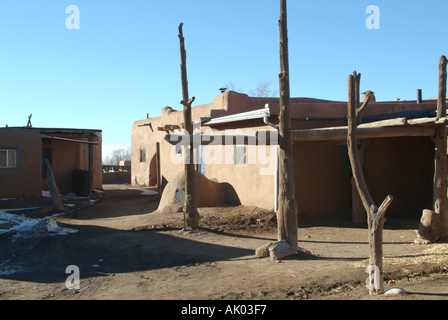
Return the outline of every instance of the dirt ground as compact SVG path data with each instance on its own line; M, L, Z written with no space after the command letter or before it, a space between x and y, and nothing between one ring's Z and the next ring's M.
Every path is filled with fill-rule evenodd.
M423 300L428 299L448 299L448 251L437 253L438 261L414 263L415 258L430 255L424 251L438 244L414 245L418 221L388 220L385 225L383 250L385 258L400 258L397 264L384 263L385 289L398 287L408 291L406 295L391 295L370 296L365 286L367 275L360 263L368 258L369 251L366 225L355 225L343 217L315 220L301 220L299 227L299 247L305 249L293 257L279 261L254 256L256 248L276 239L277 226L274 213L253 207L200 208L201 227L193 232L183 232L183 213L162 214L155 212L158 203L154 196L141 194L143 190L106 186L98 195L98 201L92 202L87 199L63 200L67 213L53 218L59 226L75 229L79 232L62 235L12 239L13 232L0 234L0 300L18 299L83 300L111 299L256 300L284 300L321 299L343 300L374 299L386 300L397 299ZM43 208L19 212L29 217L40 218L59 212L51 208L49 198L0 201L0 208L43 206ZM80 269L80 289L66 289L66 267L74 264Z

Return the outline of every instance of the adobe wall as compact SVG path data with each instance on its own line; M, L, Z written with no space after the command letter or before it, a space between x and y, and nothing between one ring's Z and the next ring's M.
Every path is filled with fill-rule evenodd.
M347 102L329 101L300 98L300 104L296 103L297 99L291 99L290 109L291 118L340 118L347 117L348 111ZM369 116L380 115L413 110L435 110L436 106L436 100L425 100L418 104L414 101L374 102L370 102L366 108L362 113L362 116ZM279 105L277 100L276 102L267 104L272 115L279 115Z
M268 146L267 148L251 145L247 145L247 149L246 165L235 165L235 145L225 146L212 146L210 145L205 147L205 152L211 159L215 159L215 152L221 153L221 157L216 157L216 159L221 159L221 164L210 163L205 165L205 176L209 179L213 179L226 185L229 203L240 205L255 206L270 210L274 210L275 166L275 149ZM260 130L270 130L271 128L264 125L261 119L255 120L243 121L232 124L218 125L212 127L219 131L223 137L226 130L235 129L241 129L241 134L250 135ZM262 154L265 158L260 158ZM205 127L203 131L209 128Z
M129 171L117 171L115 172L105 172L102 174L103 178L103 183L105 184L124 183L130 184L131 180L131 172Z
M432 184L434 147L428 138L411 138L373 139L366 153L366 180L374 200L380 204L385 197L384 192L393 196L395 200L388 211L388 216L411 215L420 215L423 207L430 207ZM323 216L342 213L351 218L351 174L345 147L341 145L313 145L295 143L293 148L296 194L300 216L318 215ZM179 157L173 154L174 147L164 140L165 132L159 132L156 127L171 124L180 125L183 121L183 113L165 106L160 117L135 121L132 131L132 184L150 184L151 167L155 168L153 159L156 142L160 142L162 187L185 169ZM227 163L219 165L205 165L205 177L227 184L235 195L232 200L237 203L270 209L274 208L274 175L260 176L260 164L239 166ZM291 98L291 118L342 118L341 120L301 121L292 121L292 129L303 129L346 125L347 103L309 98ZM215 98L212 104L193 107L192 112L193 122L209 116L216 117L264 108L268 103L271 113L270 122L278 123L278 98L250 98L246 95L233 92L225 92ZM362 115L367 116L414 110L434 110L437 102L426 100L417 105L414 101L384 102L372 102ZM224 125L220 128L239 128L270 129L259 120L251 123L247 121ZM139 163L139 151L142 148L146 149L146 163ZM231 147L229 157L234 158L234 147ZM380 178L387 166L387 178ZM151 126L139 126L151 123ZM224 146L221 153L225 154ZM417 165L421 170L415 170ZM176 130L169 133L181 132ZM403 173L408 172L409 176Z
M157 127L161 126L161 117L151 118L134 122L131 135L131 184L134 186L143 186L141 185L149 186L150 174L150 163L156 152L156 142L163 140L162 133L157 130ZM140 162L140 150L146 150L146 162ZM151 123L151 126L147 125Z
M0 148L12 148L17 149L17 169L0 169L0 198L17 198L36 197L42 195L41 188L42 147L40 133L27 130L0 128Z
M78 143L50 139L50 143L43 146L43 149L51 150L51 160L50 160L56 184L59 188L60 194L66 195L72 192L72 187L73 169L88 170L88 163L83 162L81 158L82 153L81 152L82 146ZM44 178L42 178L43 188L47 190L46 182Z
M93 158L93 189L101 189L103 181L102 174L102 133L91 134L91 142L97 142L98 144L92 146ZM89 164L88 160L89 150L89 144L79 143L80 151L80 155L77 164L76 169L85 170L89 170ZM74 135L73 139L79 140L83 140L88 141L88 138L79 138Z
M371 195L378 207L389 193L394 199L387 213L387 217L420 217L423 209L432 207L432 183L434 172L434 144L429 137L398 137L394 138L382 138L372 139L366 150L364 163L364 176ZM351 219L351 171L346 146L342 145L315 145L295 143L293 149L296 195L296 200L298 204L299 217L322 216L331 216L337 213L345 215L347 219ZM296 129L307 127L321 126L324 121L310 121L295 124ZM343 125L340 121L327 121L327 126L336 126Z
M432 208L432 199L434 168L434 142L428 137L400 137L396 138L390 138L372 139L366 151L366 157L364 174L366 182L371 194L372 198L378 207L389 193L394 199L387 211L386 217L413 217L417 218L421 217L422 210Z

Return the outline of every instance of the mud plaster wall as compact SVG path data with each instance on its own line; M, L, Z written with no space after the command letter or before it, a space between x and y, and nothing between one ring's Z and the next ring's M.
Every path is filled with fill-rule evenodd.
M160 146L161 152L160 156L162 181L162 187L177 175L185 167L174 163L170 159L170 154L173 146L164 140L165 131L159 132L156 127L161 127L167 124L180 125L183 121L182 105L177 106L162 108L161 116L135 121L132 130L132 144L131 185L155 185L156 168L153 160L156 152L156 142L160 142ZM276 98L251 98L246 95L231 91L227 91L214 98L214 102L208 104L193 106L192 111L192 120L197 121L204 117L216 117L264 108L266 103L273 103L279 100ZM146 150L146 162L140 162L140 150Z
M102 137L101 133L96 135L91 135L91 142L97 142L98 144L92 145L93 159L93 189L101 189L103 181L102 168ZM80 150L80 156L79 156L76 169L89 170L89 159L88 161L89 153L89 144L79 143ZM78 139L81 140L88 140L88 138Z
M391 138L372 139L366 150L364 163L364 176L371 195L378 207L387 195L391 194L394 199L387 212L388 217L420 217L423 209L432 207L432 181L434 173L434 144L429 137L399 137ZM352 196L351 189L351 172L349 159L346 152L346 147L342 145L310 145L295 143L293 148L296 194L299 217L332 215L337 213L345 215L349 220L351 217ZM292 121L293 129L301 129L326 126L338 126L345 125L345 121Z
M250 206L255 206L270 210L274 210L275 158L276 154L274 148L249 145L246 148L246 164L240 165L235 164L235 145L227 146L205 146L205 153L210 156L213 163L205 164L205 176L209 179L214 179L224 184L229 203ZM223 137L226 129L231 130L240 129L242 134L247 134L254 133L260 130L270 130L273 129L263 124L261 119L249 121L240 121L232 124L228 124L212 127L220 132ZM221 159L221 164L216 164L216 160ZM216 157L215 150L217 154L221 153L221 157ZM265 157L261 158L262 153ZM237 142L238 146L242 144Z
M422 209L432 209L432 199L434 168L434 144L429 137L402 137L398 138L390 138L372 139L370 144L367 149L364 175L372 197L378 207L389 193L395 198L385 214L390 217L421 217Z
M12 148L17 149L17 169L0 169L0 198L21 198L41 196L41 176L42 154L42 149L40 133L26 130L6 129L0 129L0 148Z
M160 118L151 118L135 122L132 129L131 138L131 184L135 186L142 185L150 186L150 163L156 153L156 142L164 138L163 137L156 127L160 126ZM140 160L140 150L145 150L146 154L146 161L142 162ZM152 174L153 178L156 177L156 170ZM151 126L147 125L151 123ZM140 127L139 125L145 125Z
M55 179L56 184L58 187L61 194L65 195L72 192L72 179L73 169L87 170L87 167L82 163L81 156L81 145L78 143L56 140L51 139L49 145L45 145L43 149L51 150L50 161ZM43 187L47 190L45 181L43 178Z
M384 198L383 191L401 199L409 198L409 202L395 200L388 214L421 214L421 206L426 205L431 197L426 194L432 190L433 150L427 139L413 138L405 142L415 145L416 152L411 154L399 148L401 155L395 154L391 146L394 142L385 140L372 143L367 150L366 167L366 179L375 201L381 202ZM351 218L351 174L349 170L344 170L344 145L307 145L296 143L293 148L294 157L296 195L300 215L331 215L335 213L343 213ZM132 159L139 159L139 148L146 148L146 164L132 162L132 179L148 185L151 160L155 153L155 144L159 140L161 151L161 173L163 177L162 187L184 169L184 165L180 163L173 163L170 158L170 154L175 148L163 139L165 132L158 132L156 127L168 124L179 124L183 122L182 112L164 108L161 117L135 121L132 133ZM238 196L233 198L243 204L272 209L274 204L274 176L259 176L259 165L249 165L239 166L225 163L221 165L206 165L206 177L221 182L227 182ZM264 108L268 102L273 115L278 112L278 99L274 98L261 99L257 98L250 98L245 95L229 92L215 98L214 103L193 108L193 122L211 115L215 117ZM303 98L292 98L291 103L291 117L347 117L347 102L340 102ZM406 102L378 102L369 104L363 115L367 116L411 110L434 110L436 105L434 101L425 101L419 105L412 101ZM382 174L380 169L387 163L394 169L401 165L389 162L394 156L398 162L409 162L403 166L411 170L414 162L420 163L425 169L415 173L415 177L405 177L398 172L388 175L388 184L394 186L390 192L385 191L378 176ZM320 121L292 121L292 129L300 129L347 125L345 120ZM409 197L411 193L420 193L414 202ZM152 122L152 129L137 126ZM268 121L278 123L277 117L272 115ZM240 122L235 125L245 129L244 124ZM409 187L400 189L405 183ZM180 159L173 156L175 161ZM294 104L300 101L300 105Z
M389 193L395 198L387 212L387 217L420 217L423 209L432 208L432 184L434 165L434 146L428 137L402 137L398 138L390 138L372 139L365 153L364 174L367 185L375 203L378 207ZM351 166L344 146L307 145L294 145L294 161L296 197L300 217L317 216L322 216L340 213L351 219L351 171L346 168Z

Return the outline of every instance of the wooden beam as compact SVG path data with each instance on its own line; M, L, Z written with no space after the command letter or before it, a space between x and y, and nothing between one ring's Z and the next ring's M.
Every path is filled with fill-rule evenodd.
M398 137L407 136L435 136L435 127L420 127L416 126L408 127L404 126L390 127L364 127L360 125L357 131L357 138L361 139L372 138ZM294 142L309 141L340 140L347 136L348 131L348 127L344 126L345 127L336 127L301 130L293 130L292 133Z
M422 136L431 137L435 136L436 130L436 125L430 126L377 126L373 123L358 125L357 134L358 139L382 138L393 137L416 136ZM165 134L164 140L173 145L177 145L184 139L192 141L200 140L201 145L226 145L226 137L232 144L259 145L269 145L278 143L278 140L271 141L269 133L265 138L258 136L253 136L233 135L229 138L224 135L200 135L200 139L195 135L169 134ZM348 126L342 126L338 127L333 127L298 130L292 130L292 142L302 144L346 144L346 138L348 130ZM394 121L385 120L392 124ZM397 120L396 122L401 122L401 120Z
M93 141L89 141L73 139L59 137L44 135L42 133L41 138L52 139L64 141L79 143L87 144L91 144L98 145L99 143L100 142Z
M179 125L170 125L168 124L162 127L157 127L158 131L167 131L171 130L172 131L180 128Z

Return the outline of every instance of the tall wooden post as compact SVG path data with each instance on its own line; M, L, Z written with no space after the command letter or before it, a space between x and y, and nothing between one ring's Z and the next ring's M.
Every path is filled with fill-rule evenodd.
M371 269L375 274L372 279L376 280L369 287L370 294L378 294L384 292L383 281L382 254L382 246L384 219L385 214L388 207L393 199L389 194L378 209L374 203L370 195L369 191L365 182L359 157L357 145L356 131L357 123L356 125L357 113L361 112L369 102L369 96L361 107L356 106L355 101L355 75L349 75L348 82L348 132L347 143L349 151L349 156L354 179L360 196L367 214L369 234L370 258L369 272Z
M160 143L158 142L156 142L156 163L157 179L157 183L158 199L160 202L161 196L161 180L160 161Z
M281 12L279 20L280 44L279 55L280 53L280 72L279 77L280 95L279 132L279 146L278 150L279 160L279 188L277 217L278 227L278 242L269 248L271 255L277 259L294 254L298 249L298 228L297 205L295 198L294 171L293 162L292 135L290 121L290 95L289 72L288 47L287 24L287 9L286 0L280 0L280 8Z
M442 237L448 236L448 221L447 198L447 136L446 125L444 124L436 127L435 146L435 168L433 192L433 211L436 213L441 214L444 222L444 226L442 234ZM447 64L447 60L446 56L441 56L439 60L439 85L438 90L437 113L437 118L446 117L447 111L446 98Z
M353 174L351 179L352 199L352 222L357 223L366 223L367 219L366 213L361 199L358 191L356 185ZM362 112L366 105L367 104L360 105L360 83L361 73L353 72L354 80L354 91L355 105L357 109L356 116L356 124L359 125L362 123ZM362 163L364 152L371 140L364 140L362 144L358 148L358 155L361 157L360 162Z
M185 167L185 202L183 211L184 213L184 225L185 229L197 228L199 225L199 214L197 210L196 193L196 186L195 171L193 162L194 156L193 143L191 140L189 144L184 150L189 153L189 157L184 156L186 160ZM191 112L191 106L195 99L193 96L189 101L187 74L186 65L186 53L182 29L183 23L179 24L179 35L181 59L181 69L182 91L183 99L180 103L184 106L183 111L185 129L188 133L190 137L193 135L193 128Z

